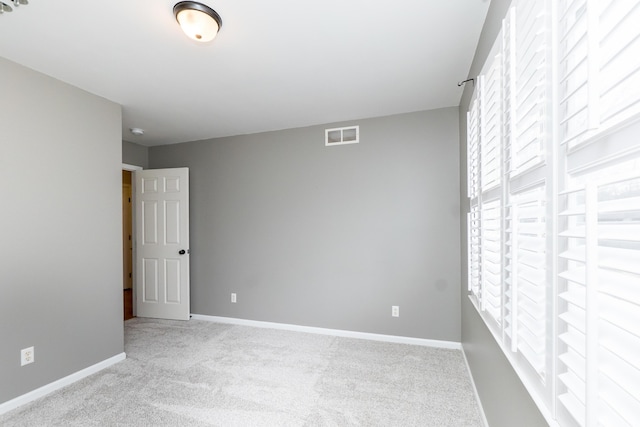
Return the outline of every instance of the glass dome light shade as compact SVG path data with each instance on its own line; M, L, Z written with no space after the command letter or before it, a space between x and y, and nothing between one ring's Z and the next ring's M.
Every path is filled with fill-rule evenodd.
M218 14L212 9L206 6L196 2L179 2L174 7L174 14L184 33L193 40L200 42L209 42L215 38L221 26L221 20Z

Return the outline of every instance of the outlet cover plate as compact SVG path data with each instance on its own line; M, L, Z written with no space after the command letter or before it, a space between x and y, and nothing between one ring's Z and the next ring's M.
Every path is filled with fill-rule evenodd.
M25 366L26 365L34 362L34 346L27 348L21 350L21 366Z

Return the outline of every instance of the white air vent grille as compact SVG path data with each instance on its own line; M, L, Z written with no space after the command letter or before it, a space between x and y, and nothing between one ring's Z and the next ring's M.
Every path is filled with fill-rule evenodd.
M359 126L351 126L347 127L328 129L325 130L325 145L328 146L338 145L359 143Z

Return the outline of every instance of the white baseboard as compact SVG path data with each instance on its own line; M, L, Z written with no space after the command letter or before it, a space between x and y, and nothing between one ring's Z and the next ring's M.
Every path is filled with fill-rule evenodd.
M462 350L461 343L457 342L425 339L399 336L388 335L369 333L313 327L279 323L214 316L195 314L191 314L191 319L221 323L264 328L284 330L334 336L369 340L432 347Z
M127 355L123 352L117 355L69 375L32 391L1 404L0 405L0 415L5 413L46 395L61 388L71 384L111 366L125 359Z
M483 422L484 427L490 427L484 411L475 382L467 359L466 354L463 348L462 352L467 371L469 375L471 383L480 412L481 418Z

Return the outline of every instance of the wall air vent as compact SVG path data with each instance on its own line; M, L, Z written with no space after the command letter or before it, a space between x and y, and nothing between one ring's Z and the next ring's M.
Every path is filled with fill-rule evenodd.
M351 126L347 127L328 129L325 130L325 146L329 146L359 143L359 126Z

